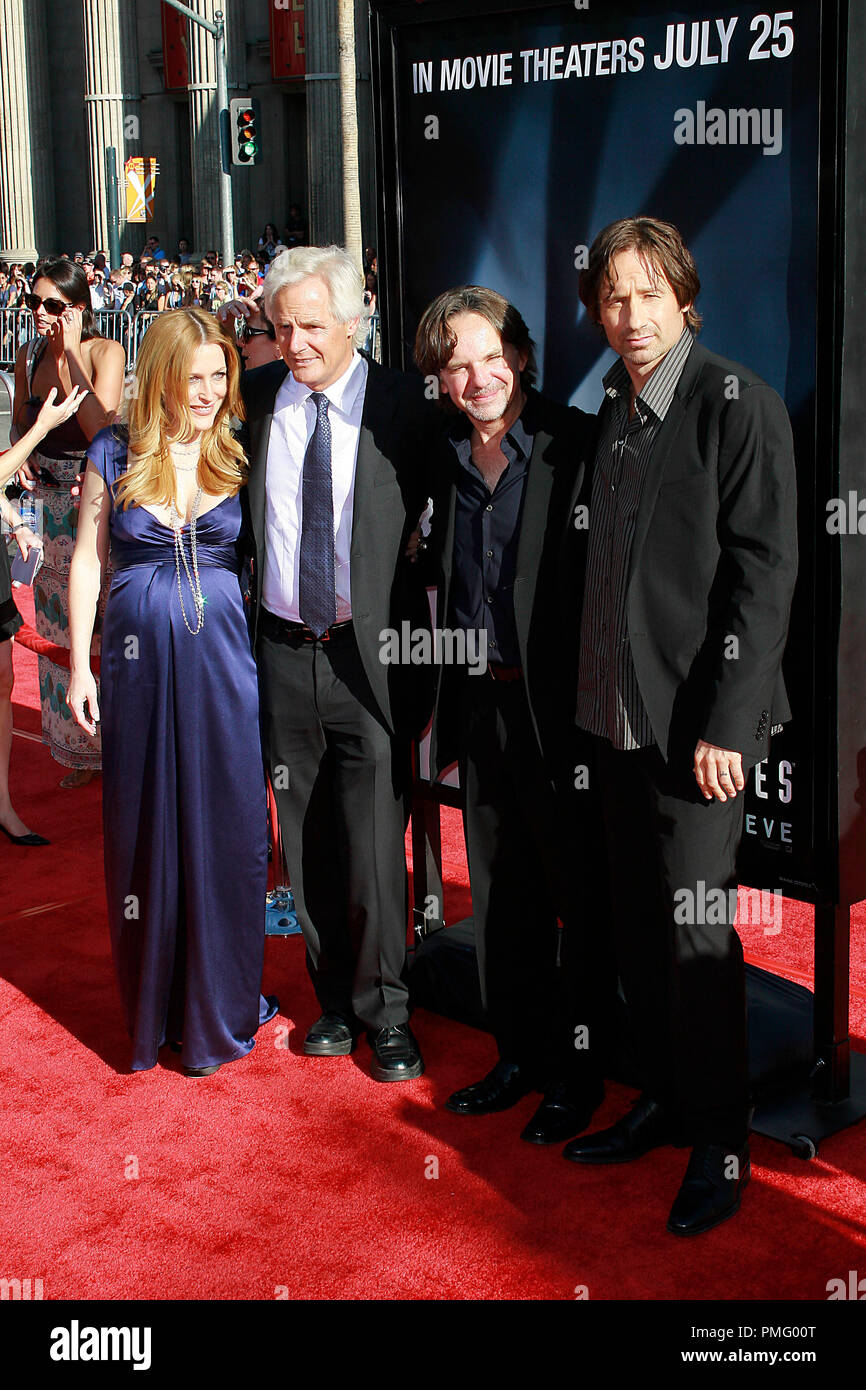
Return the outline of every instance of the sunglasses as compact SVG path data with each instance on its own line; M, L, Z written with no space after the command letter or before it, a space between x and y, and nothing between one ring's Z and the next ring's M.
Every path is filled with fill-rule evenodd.
M61 316L65 310L72 306L68 303L52 297L42 299L34 293L29 293L24 296L24 303L34 314L43 304L47 313L53 316Z
M255 328L251 327L245 322L238 328L238 339L242 342L247 341L254 336L267 334L267 330L262 328Z

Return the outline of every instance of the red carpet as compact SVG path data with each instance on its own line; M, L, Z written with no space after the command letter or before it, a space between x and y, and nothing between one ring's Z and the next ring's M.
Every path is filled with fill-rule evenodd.
M827 1282L865 1265L866 1130L861 1126L825 1142L818 1160L806 1164L767 1139L753 1139L753 1177L739 1217L705 1236L681 1242L663 1229L687 1156L667 1147L624 1169L580 1169L517 1139L537 1100L530 1096L513 1111L471 1122L449 1114L441 1105L452 1089L480 1076L495 1060L490 1038L420 1011L413 1020L428 1066L423 1079L387 1087L369 1079L366 1043L353 1058L326 1060L299 1056L299 1040L317 1012L298 937L268 941L264 989L279 994L282 1013L261 1031L254 1053L206 1080L186 1079L172 1056L151 1072L131 1075L108 949L103 899L98 780L84 789L59 791L60 770L37 742L15 737L12 774L18 812L54 842L48 851L20 851L4 845L0 938L1 1278L42 1278L45 1299L103 1298L267 1300L289 1298L572 1300L581 1285L592 1299L825 1300ZM747 948L791 975L811 970L811 913L787 903L783 932L774 938L746 928ZM444 830L449 921L468 914L468 899L458 824L452 815ZM17 649L16 728L37 732L35 657ZM854 1031L862 1038L866 1027L866 953L855 935ZM631 1093L614 1085L597 1120L609 1124L623 1111Z

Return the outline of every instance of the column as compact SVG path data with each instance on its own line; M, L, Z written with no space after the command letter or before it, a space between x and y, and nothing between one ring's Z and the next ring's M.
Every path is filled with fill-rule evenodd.
M337 0L322 0L306 9L307 86L306 93L308 143L310 240L315 244L345 243L343 172L344 145L342 125L339 72L340 62ZM355 0L355 57L356 61L357 143L362 222L362 243L371 236L376 225L375 180L367 5L364 0Z
M213 35L201 26L189 21L189 74L191 151L193 206L193 244L199 251L204 252L221 247L219 187L219 132L216 93L216 43ZM218 8L225 14L233 0L188 0L189 7L212 22ZM230 24L226 41L230 42Z
M228 102L248 91L248 79L246 53L244 8L243 0L224 0L222 7L226 16L227 57L228 73ZM232 173L232 192L234 243L236 252L251 245L251 239L257 239L260 228L253 233L251 211L250 180L254 177L253 170L247 173L235 168Z
M137 38L133 8L123 0L83 0L85 71L85 99L90 177L91 225L94 249L108 250L108 226L105 149L115 148L119 189L122 196L123 167L126 156L140 151L140 98L138 90Z
M315 245L344 244L341 111L339 80L338 20L336 0L321 0L307 8L305 14L307 131L308 136L309 204L310 243Z
M377 197L370 53L368 8L365 0L356 0L356 54L359 178L362 216L362 246L377 245Z
M0 259L34 261L56 249L53 176L50 135L44 10L38 0L0 0Z

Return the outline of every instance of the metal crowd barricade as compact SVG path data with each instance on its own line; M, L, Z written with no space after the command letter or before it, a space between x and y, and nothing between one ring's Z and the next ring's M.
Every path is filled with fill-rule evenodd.
M381 349L380 316L377 310L368 319L367 337L364 344L364 348L377 362L381 362Z
M121 342L128 354L127 345L131 334L130 321L133 317L130 311L112 310L102 310L93 312L97 328L101 335L106 338Z
M127 352L127 372L134 369L140 344L145 332L154 319L158 317L161 311L157 310L138 310L133 317Z
M7 371L0 369L0 422L0 449L5 451L9 443L9 433L11 429L12 413L14 398L14 377ZM5 489L0 484L0 493Z
M0 368L9 370L13 368L19 350L33 335L33 319L29 309L22 307L0 307Z

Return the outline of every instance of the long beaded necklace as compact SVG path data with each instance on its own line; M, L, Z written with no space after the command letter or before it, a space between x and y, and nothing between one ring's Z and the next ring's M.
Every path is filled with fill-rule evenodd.
M181 536L182 525L181 519L172 499L170 507L170 522L174 532L176 573L181 611L184 623L190 633L195 636L200 632L204 621L205 598L202 592L198 569L196 527L198 513L203 493L203 487L199 484L193 504L190 520L190 536L191 570ZM195 628L191 626L185 610L182 590L181 565L185 573L193 598L198 623Z
M188 448L175 443L170 446L170 458L177 472L191 472L197 470L200 459L200 444ZM193 459L193 463L178 463L175 455Z

